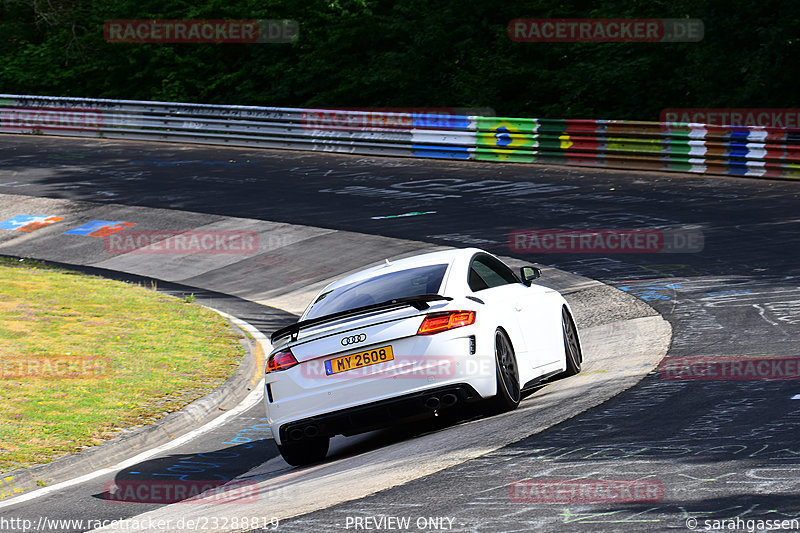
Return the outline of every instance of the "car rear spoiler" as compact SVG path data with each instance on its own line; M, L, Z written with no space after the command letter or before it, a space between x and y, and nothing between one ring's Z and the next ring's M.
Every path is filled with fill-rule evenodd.
M291 335L293 340L295 340L300 330L312 326L334 321L339 319L356 316L369 312L382 310L386 310L408 306L413 307L420 311L430 308L429 302L436 301L449 301L453 298L443 296L436 294L424 294L415 296L394 299L383 302L372 304L306 320L300 321L275 331L270 338L272 343L281 338Z

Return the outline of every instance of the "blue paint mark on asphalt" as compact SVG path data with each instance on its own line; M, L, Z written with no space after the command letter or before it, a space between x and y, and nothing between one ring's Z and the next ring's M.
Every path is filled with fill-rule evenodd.
M211 451L194 454L192 456L179 459L160 471L148 472L137 471L125 472L124 475L144 475L159 479L167 478L171 480L178 480L187 481L200 479L208 481L213 480L227 481L233 478L226 470L233 461L243 456L240 452L222 449L224 450ZM255 424L240 431L233 437L220 443L226 445L240 446L244 449L254 448L256 442L271 437L271 432L266 418L260 418L261 422Z
M135 223L120 221L115 221L95 220L77 228L64 232L65 235L79 235L97 237L103 237L134 225Z
M31 231L35 229L61 221L63 218L50 215L17 215L0 223L0 229L8 230L27 231Z
M658 284L652 284L633 286L623 286L619 287L622 291L629 292L645 301L666 300L670 300L672 291L682 288L680 284L670 283L666 283Z
M264 438L271 437L271 431L268 424L266 423L266 419L261 419L265 421L262 423L255 424L239 432L232 438L220 444L239 445L247 444L244 447L248 449L254 446L253 442ZM252 433L260 433L264 436L253 436Z
M732 289L728 290L707 293L707 297L713 297L727 295L739 295L752 294L752 291L748 289Z

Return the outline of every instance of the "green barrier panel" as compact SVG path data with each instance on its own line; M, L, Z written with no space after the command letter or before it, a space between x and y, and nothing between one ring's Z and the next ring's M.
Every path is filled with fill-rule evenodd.
M675 160L677 161L671 161L667 163L665 170L671 171L682 172L691 172L693 165L692 163L681 161Z
M531 163L536 162L536 158L530 150L524 152L520 151L493 149L476 148L474 155L474 160L485 161Z
M550 135L563 134L567 129L568 125L566 120L560 119L538 119L539 123L539 133L544 134L552 134Z
M680 141L668 139L662 139L662 153L668 154L683 155L689 155L694 147L693 145L689 145L687 141Z
M604 160L595 158L590 160L580 161L573 161L571 157L568 158L562 154L559 155L553 154L542 155L537 158L537 163L543 164L560 165L566 165L568 164L580 166L585 166L604 167L606 165Z
M607 150L610 152L633 152L656 153L660 153L662 149L661 139L635 139L609 138L607 141Z
M562 148L562 140L556 137L548 136L540 136L538 140L539 140L539 149L553 149L557 150Z
M535 133L537 128L537 123L535 119L516 119L477 117L476 147L489 149L496 152L499 160L509 160L509 153L518 150L526 151L529 155L531 149L537 146L537 141Z
M494 117L476 117L476 128L478 132L495 133L499 130L511 133L536 134L539 126L537 119L512 118Z
M501 132L495 133L487 133L479 132L476 136L476 146L479 147L501 150L515 150L526 149L530 150L539 144L535 135L525 134L517 134Z

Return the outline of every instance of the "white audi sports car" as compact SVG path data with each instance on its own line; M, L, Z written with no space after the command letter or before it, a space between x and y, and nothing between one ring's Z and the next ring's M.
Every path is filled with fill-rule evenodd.
M434 416L453 405L489 401L497 412L517 408L523 392L553 377L580 373L582 358L580 341L568 302L556 291L531 283L541 272L530 265L516 273L493 255L475 248L431 253L393 261L361 271L329 284L314 299L296 323L278 330L270 337L275 348L268 357L265 378L267 416L275 440L284 459L291 465L304 465L324 460L332 435L352 435L402 422Z

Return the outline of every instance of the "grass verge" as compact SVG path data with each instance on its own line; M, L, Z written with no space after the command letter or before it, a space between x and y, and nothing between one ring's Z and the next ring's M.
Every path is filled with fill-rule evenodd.
M49 461L60 455L103 442L124 430L154 421L213 390L232 374L245 352L238 336L224 318L205 308L135 285L91 276L31 261L0 258L0 396L4 408L0 409L0 473Z

